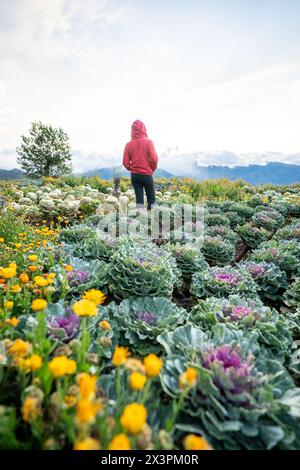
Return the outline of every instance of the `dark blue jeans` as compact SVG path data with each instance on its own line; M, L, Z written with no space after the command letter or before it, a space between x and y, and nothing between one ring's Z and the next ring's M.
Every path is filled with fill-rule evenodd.
M151 175L139 174L131 173L131 181L135 192L136 202L137 207L141 207L144 206L144 190L145 190L147 201L147 208L150 210L155 203L155 193L154 180Z

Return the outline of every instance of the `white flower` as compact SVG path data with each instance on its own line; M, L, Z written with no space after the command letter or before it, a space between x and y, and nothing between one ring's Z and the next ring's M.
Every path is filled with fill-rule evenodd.
M26 195L26 197L30 199L31 201L36 202L38 198L37 194L33 192L28 192Z
M27 197L24 197L20 199L19 202L20 204L25 205L29 205L33 202L32 201L31 199Z
M42 208L47 209L53 209L55 206L55 202L51 199L48 197L49 198L45 198L41 199L40 203L39 204Z

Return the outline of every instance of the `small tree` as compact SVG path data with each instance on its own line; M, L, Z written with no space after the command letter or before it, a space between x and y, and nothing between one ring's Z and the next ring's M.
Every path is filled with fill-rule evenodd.
M68 135L60 128L54 128L50 125L46 125L39 121L32 123L28 137L21 135L21 145L16 149L19 156L17 161L28 176L34 177L51 176L58 176L72 172L71 161L71 150Z

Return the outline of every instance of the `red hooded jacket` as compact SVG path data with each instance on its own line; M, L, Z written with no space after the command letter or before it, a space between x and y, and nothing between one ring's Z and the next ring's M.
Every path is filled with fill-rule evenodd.
M139 174L152 175L157 168L158 158L153 142L148 138L145 126L141 120L137 120L132 124L131 131L131 141L126 144L123 156L123 164L127 170L133 173Z

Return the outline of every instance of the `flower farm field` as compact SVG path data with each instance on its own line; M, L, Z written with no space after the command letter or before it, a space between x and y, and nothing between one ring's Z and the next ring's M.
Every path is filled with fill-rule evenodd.
M0 449L73 449L77 450L182 449L190 450L229 449L300 449L300 360L297 352L300 333L300 186L254 186L223 180L200 182L186 179L157 180L158 202L173 221L175 205L200 203L204 205L204 241L202 247L188 237L176 241L166 237L142 239L123 236L115 238L98 236L97 227L110 227L116 210L120 218L135 202L127 179L121 180L121 191L116 198L111 183L95 178L64 178L36 181L0 182L1 206L0 235ZM132 211L128 223L134 224L139 213ZM143 219L146 225L151 214L145 211Z

